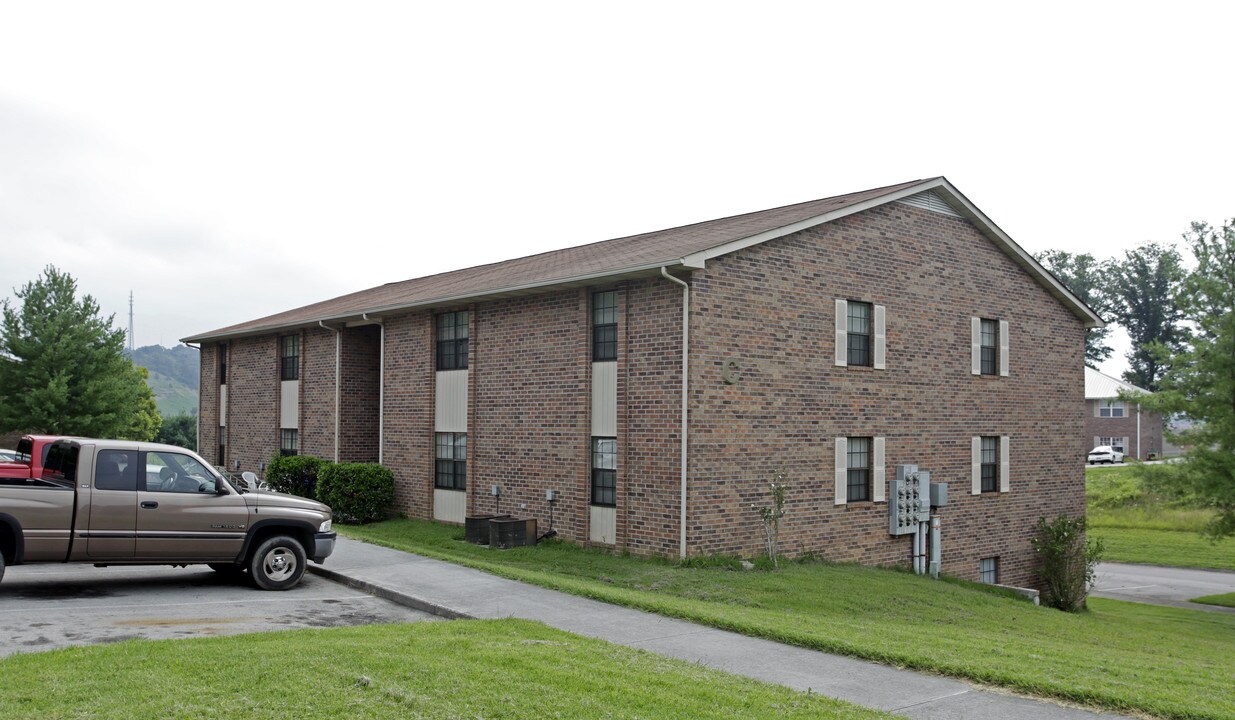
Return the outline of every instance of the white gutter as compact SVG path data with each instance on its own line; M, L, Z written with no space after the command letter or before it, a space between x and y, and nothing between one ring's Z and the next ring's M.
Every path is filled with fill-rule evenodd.
M334 446L333 461L337 463L339 459L340 444L339 439L340 417L341 351L341 330L325 325L324 322L319 320L319 324L322 328L333 330L336 335L336 358L335 373L336 377L334 419Z
M687 479L688 425L688 392L689 318L690 287L687 283L669 274L664 265L660 269L662 275L667 279L683 287L682 352L681 416L680 481L680 541L679 555L681 559L687 558Z
M195 414L196 436L196 448L201 452L201 414L199 408L199 412ZM200 352L200 343L196 347L188 342L183 342L187 346L196 349ZM222 463L222 458L219 458L220 463ZM200 365L199 367L199 378L200 376ZM200 397L200 387L199 389L199 399Z
M382 464L384 451L384 339L384 323L379 317L371 321L376 322L380 329L379 352L379 406L378 463ZM362 313L362 317L366 322L370 321L367 313Z

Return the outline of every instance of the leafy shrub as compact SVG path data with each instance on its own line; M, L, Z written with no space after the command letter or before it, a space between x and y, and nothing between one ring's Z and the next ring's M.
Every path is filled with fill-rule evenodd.
M384 518L394 502L394 481L392 472L384 466L372 463L325 464L319 469L317 487L317 499L330 506L335 517L341 521L365 523Z
M318 475L322 466L331 464L326 461L310 456L297 455L293 456L276 455L270 461L266 472L265 481L270 488L277 491L314 499Z
M1075 518L1062 515L1049 522L1043 517L1039 518L1035 536L1031 541L1040 563L1037 573L1042 586L1042 601L1045 605L1069 612L1076 612L1084 608L1087 595L1093 583L1096 565L1100 561L1103 550L1102 540L1090 540L1085 537L1086 518L1082 516Z

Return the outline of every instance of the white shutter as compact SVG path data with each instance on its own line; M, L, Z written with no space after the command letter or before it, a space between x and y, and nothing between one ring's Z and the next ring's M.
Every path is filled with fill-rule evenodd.
M886 369L886 310L885 306L879 305L874 305L874 352L873 367L876 369Z
M1093 400L1093 417L1100 417L1100 409L1102 401L1100 400Z
M1005 320L999 320L999 341L1000 363L1000 376L1009 376L1009 323Z
M971 442L971 460L972 480L971 493L976 496L981 494L981 436L973 436Z
M885 502L885 437L874 437L873 442L872 475L873 493L873 502Z
M838 436L835 440L835 505L844 505L847 501L847 438Z
M1000 438L1000 492L1008 492L1010 488L1010 454L1009 437L1005 435Z
M837 299L835 302L836 316L835 321L835 366L847 366L847 336L848 332L847 315L847 300Z
M971 373L977 375L981 375L981 353L980 349L981 331L981 319L978 317L971 317Z
M1097 447L1103 444L1099 441L1101 441L1101 438L1095 435L1094 439L1094 443L1092 447Z

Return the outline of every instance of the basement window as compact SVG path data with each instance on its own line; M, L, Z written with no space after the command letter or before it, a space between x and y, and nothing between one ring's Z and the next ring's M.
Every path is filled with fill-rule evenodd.
M998 584L998 557L989 557L980 559L979 568L979 578L980 582L988 584Z

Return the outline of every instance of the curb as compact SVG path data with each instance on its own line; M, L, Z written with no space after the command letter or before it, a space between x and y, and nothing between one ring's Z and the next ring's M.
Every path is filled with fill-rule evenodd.
M450 620L465 619L476 619L474 616L423 600L388 588L319 566L310 564L305 570L324 578L406 607Z

